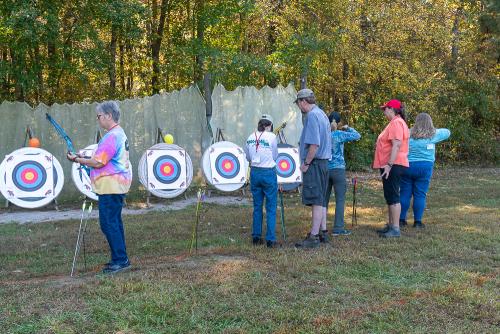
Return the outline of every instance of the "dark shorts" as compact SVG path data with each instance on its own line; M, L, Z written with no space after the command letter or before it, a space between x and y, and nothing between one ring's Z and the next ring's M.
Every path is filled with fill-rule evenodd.
M388 205L392 205L400 203L400 189L401 177L404 171L407 167L399 165L393 165L389 173L389 178L382 178L384 194L384 197ZM379 172L382 174L384 170L382 167Z
M303 204L309 206L313 205L318 206L324 206L325 199L327 190L328 176L328 160L324 160L314 159L308 169L306 173L303 174L303 179L302 200Z

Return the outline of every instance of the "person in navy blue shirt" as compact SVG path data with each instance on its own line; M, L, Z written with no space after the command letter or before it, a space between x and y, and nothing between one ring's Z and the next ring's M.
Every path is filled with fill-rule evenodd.
M335 210L335 216L332 234L333 236L346 235L352 234L350 231L345 229L344 219L345 197L347 187L345 170L346 166L344 155L344 143L358 140L362 137L355 129L346 125L342 126L342 130L338 129L341 118L339 113L334 112L329 115L329 120L331 124L331 135L332 157L328 162L328 178L327 193L325 201L323 216L322 228L326 229L327 211L332 189L333 186L336 201ZM329 240L325 236L328 231L322 231L321 236L323 236L321 241L326 242Z
M430 115L426 113L421 113L417 115L414 126L410 131L409 150L408 158L410 167L403 172L400 186L401 200L400 227L407 225L406 218L412 196L413 200L414 228L423 228L422 218L426 205L426 197L429 187L432 175L435 158L435 144L448 139L450 135L450 130L443 128L439 129L435 129Z

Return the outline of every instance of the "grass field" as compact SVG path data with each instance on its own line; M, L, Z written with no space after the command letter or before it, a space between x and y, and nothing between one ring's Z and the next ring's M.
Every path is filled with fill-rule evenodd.
M82 257L77 278L68 278L79 221L23 225L0 225L0 333L355 333L498 333L500 328L500 169L448 169L437 170L429 194L429 202L424 219L427 227L420 232L407 227L399 240L385 240L378 238L374 230L384 224L386 212L380 184L375 174L361 174L358 195L358 223L351 236L335 239L331 244L316 250L295 250L292 243L304 237L310 225L310 211L301 205L297 194L287 194L285 200L288 241L279 250L250 246L251 206L203 206L199 234L198 254L190 256L188 250L196 208L125 217L128 248L134 270L111 277L95 275L107 260L108 250L96 221L90 221L86 241L87 267L84 271ZM352 192L349 188L346 220L350 228ZM334 208L329 209L330 226Z

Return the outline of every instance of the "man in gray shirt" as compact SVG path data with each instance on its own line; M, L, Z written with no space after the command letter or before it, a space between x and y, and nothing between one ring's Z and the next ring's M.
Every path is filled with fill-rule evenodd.
M299 147L301 162L301 170L303 174L303 183L302 200L303 204L312 207L312 226L311 231L304 240L296 244L295 247L308 248L314 248L320 246L320 229L322 221L324 202L326 194L328 175L328 161L331 157L330 123L327 116L316 104L314 93L309 89L303 89L298 92L295 102L301 111L305 116L303 129L301 134ZM327 242L327 238L326 223L321 232L321 240Z

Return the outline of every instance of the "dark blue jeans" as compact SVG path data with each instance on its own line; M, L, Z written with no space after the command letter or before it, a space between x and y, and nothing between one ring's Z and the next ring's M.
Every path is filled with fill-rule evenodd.
M410 166L403 173L401 179L400 190L401 210L400 219L406 220L407 212L409 208L411 199L413 195L413 207L414 221L422 221L423 214L426 206L426 197L429 187L433 170L433 162L420 161L418 162L410 162Z
M252 236L260 238L262 235L263 207L264 197L266 200L266 221L267 225L266 230L266 241L276 241L276 235L275 231L276 219L277 195L278 186L277 183L277 177L275 168L262 168L252 167L250 174L251 190L253 197L253 225Z
M104 195L99 195L99 217L101 229L107 240L111 251L111 264L124 264L128 262L128 257L126 251L125 237L123 224L121 216L125 195L126 194L108 194Z

